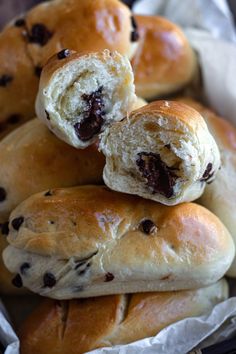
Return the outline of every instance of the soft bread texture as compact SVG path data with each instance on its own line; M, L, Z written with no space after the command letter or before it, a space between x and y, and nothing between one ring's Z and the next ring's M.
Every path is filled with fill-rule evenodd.
M234 244L227 230L217 217L201 206L191 203L169 207L137 197L114 192L103 186L82 186L73 188L51 190L51 195L40 193L31 197L18 206L11 214L10 219L8 240L10 244L3 253L4 263L11 272L19 274L25 287L44 296L60 299L65 299L123 293L155 291L166 291L196 288L213 283L223 276L228 269L235 254Z
M106 157L106 163L103 174L104 181L110 188L114 190L137 195L160 202L167 205L173 205L183 202L196 200L203 193L206 183L212 182L220 165L220 156L216 143L210 133L204 120L200 114L185 104L171 101L155 101L131 113L129 117L113 125L105 131L99 146Z
M211 133L216 141L220 151L221 157L221 167L216 176L214 183L207 185L203 194L199 201L203 205L217 215L226 226L230 232L236 244L236 220L235 216L236 202L236 190L235 186L236 176L236 128L229 122L218 116L211 110L197 102L187 98L181 98L181 101L183 101L201 113L205 120ZM235 259L227 274L230 276L236 277L236 259Z
M0 205L0 222L7 222L10 212L20 203L33 194L48 189L58 187L67 187L92 183L97 184L102 183L102 172L105 161L104 156L98 152L96 144L84 150L78 150L64 143L51 133L44 124L36 118L17 129L0 142L0 191L5 191L5 199L1 198Z
M23 16L13 20L0 34L0 132L0 136L5 135L18 125L35 116L34 105L38 87L40 73L42 68L50 57L64 48L69 48L79 51L97 51L106 49L115 50L124 55L131 56L138 44L138 31L132 18L129 8L117 0L56 0L43 3L35 7Z
M114 121L120 120L129 113L132 109L136 100L132 69L127 58L122 56L117 52L112 52L105 50L102 52L83 54L79 54L75 52L69 52L65 58L61 59L56 55L50 60L44 68L41 76L39 90L36 103L36 113L58 137L76 148L85 148L95 141L101 132Z
M140 97L137 97L136 101L135 101L133 106L132 109L133 110L139 109L140 108L148 104L147 101Z
M228 297L228 286L224 279L208 287L196 290L174 292L152 293L141 293L129 295L118 295L92 298L80 300L63 301L44 300L39 306L25 321L20 329L19 334L22 354L63 354L67 353L74 354L81 354L96 348L125 344L147 337L154 336L164 328L173 323L188 317L198 316L209 312L215 305Z
M175 92L182 88L194 78L197 70L197 61L194 53L190 46L186 37L180 28L166 19L158 16L147 16L135 15L139 30L140 38L140 43L132 62L135 79L136 91L138 95L146 99L151 99Z

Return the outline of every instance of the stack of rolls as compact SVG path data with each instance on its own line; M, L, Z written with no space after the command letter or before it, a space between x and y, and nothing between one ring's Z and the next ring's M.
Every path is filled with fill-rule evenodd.
M71 0L57 0L35 8L14 26L24 28L28 41L27 52L42 68L37 97L33 89L28 103L26 119L32 114L32 101L36 98L35 109L37 117L14 130L0 142L0 213L3 259L6 269L0 275L0 292L13 293L12 283L19 292L23 287L46 298L25 320L19 331L22 354L81 354L96 348L124 344L155 335L168 325L187 317L196 316L209 312L215 305L228 297L228 286L224 276L235 258L235 247L231 235L220 219L222 215L211 207L209 193L216 188L224 167L223 143L220 134L209 125L207 111L191 101L161 99L148 104L144 99L159 98L167 94L173 94L191 82L197 73L197 59L182 31L172 23L159 17L147 16L131 17L130 11L117 0L96 2L88 0L75 3ZM39 31L44 39L39 48L33 38L36 15L42 24L50 13L52 17L46 29ZM80 32L73 27L76 6L80 6L79 19L88 17L80 38L70 35ZM5 31L10 32L17 30L10 24ZM202 206L194 202L200 198ZM20 99L18 108L23 110ZM68 10L63 16L65 5Z

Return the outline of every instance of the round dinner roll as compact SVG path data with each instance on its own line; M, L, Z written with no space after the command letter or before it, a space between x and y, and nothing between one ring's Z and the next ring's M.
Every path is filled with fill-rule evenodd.
M24 15L20 16L7 25L0 34L0 119L0 134L6 134L16 126L35 116L34 105L38 87L39 79L42 68L51 56L65 48L70 48L77 51L97 51L107 49L112 51L116 50L122 54L131 57L137 47L139 38L137 26L128 7L118 0L56 0L45 2L36 6Z
M112 52L105 50L101 52L85 54L80 54L66 49L53 57L44 68L41 76L38 95L36 102L36 113L58 137L76 148L85 148L95 141L100 133L113 122L123 119L132 109L136 101L135 88L134 89L132 68L128 59L117 52Z
M78 150L64 143L51 133L44 124L37 119L35 119L26 123L6 137L0 143L0 222L7 222L10 212L21 202L33 194L44 190L56 187L67 187L91 183L96 184L102 183L102 171L105 163L104 156L98 152L96 144L84 150Z
M44 300L24 322L19 331L19 337L21 345L21 354L63 354L67 353L74 354L81 354L97 348L106 347L130 343L143 338L154 336L164 328L171 324L188 317L200 316L211 311L214 306L228 297L228 287L226 281L222 280L208 287L195 290L157 293L142 293L127 295L117 295L66 301Z
M55 189L32 196L19 205L11 214L9 224L8 246L3 253L4 264L14 275L14 283L20 287L23 285L27 288L40 295L57 299L66 299L124 293L156 291L168 291L198 288L214 283L223 276L230 266L235 254L234 243L228 231L215 215L201 206L193 203L184 203L177 206L170 207L137 197L111 191L104 186L83 186L66 189Z
M155 101L131 113L129 117L114 124L104 132L100 145L102 151L106 157L106 163L103 174L104 182L113 190L137 195L160 202L167 205L173 205L183 202L196 200L203 193L206 183L212 182L220 165L220 156L216 143L210 133L204 120L200 114L185 104L169 101Z
M137 95L149 100L165 95L173 93L182 88L192 80L197 72L197 62L196 57L187 39L181 29L173 23L164 18L157 16L147 16L135 15L135 19L138 25L140 37L140 43L135 55L132 60L132 65L134 73L136 90Z
M214 183L210 184L207 184L204 192L199 201L203 205L217 215L229 230L236 245L236 220L235 216L236 202L236 190L235 186L236 176L236 128L231 123L216 115L213 111L202 105L200 103L188 98L181 98L181 100L201 113L205 120L211 133L216 141L220 151L221 157L221 167L216 176ZM236 257L227 274L232 277L236 277Z

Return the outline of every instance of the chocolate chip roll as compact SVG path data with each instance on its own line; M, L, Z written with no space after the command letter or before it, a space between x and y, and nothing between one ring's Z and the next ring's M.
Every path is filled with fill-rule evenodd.
M210 286L195 290L174 292L152 293L142 293L127 295L117 295L67 301L44 300L24 322L19 331L19 336L22 354L63 354L67 353L74 354L82 354L96 348L127 344L143 338L157 335L162 329L173 323L188 317L194 317L210 312L215 305L228 298L228 286L224 279Z
M131 110L136 100L134 89L132 69L127 58L122 56L118 53L105 50L101 52L85 54L80 54L66 50L59 53L50 60L44 68L41 76L39 90L36 103L36 110L37 114L58 137L76 148L85 148L95 141L100 133L114 121L121 120Z
M104 134L100 146L106 157L106 163L103 174L104 181L110 188L114 190L137 195L160 202L167 205L173 205L183 202L192 201L201 196L207 183L213 182L220 165L220 156L216 143L210 133L204 120L200 114L185 104L168 101L156 101L132 112L128 118L114 124Z
M19 125L35 116L34 104L38 88L39 79L42 68L51 56L67 47L80 52L84 51L115 50L124 55L131 57L137 47L138 41L138 30L135 22L128 7L118 0L55 0L45 2L35 7L31 10L15 19L4 28L0 35L0 135L5 135Z
M64 143L51 133L44 124L36 118L17 129L0 142L0 222L5 223L8 219L10 212L21 202L33 194L47 189L47 193L50 194L50 188L61 187L67 187L91 183L96 184L102 183L102 171L105 163L104 156L98 152L96 144L84 150L78 150Z
M10 214L8 246L3 253L4 264L15 275L14 279L29 289L41 295L57 299L66 299L124 293L155 291L166 291L197 288L213 283L222 277L229 267L235 254L234 243L229 233L216 216L201 206L189 203L184 203L177 206L169 207L137 197L111 191L104 186L83 186L65 189L52 189L50 194L45 192L34 195L22 203Z
M210 210L220 218L220 219L226 226L230 232L236 245L236 221L235 217L236 199L236 191L235 187L236 175L236 128L229 122L198 102L188 98L182 98L181 100L195 109L204 117L210 131L217 143L221 154L221 167L216 176L214 183L210 184L207 184L204 192L199 201L204 206ZM236 260L235 258L227 274L232 277L236 277Z
M134 15L139 29L140 39L139 46L132 60L132 65L134 73L136 90L137 94L142 97L149 100L171 94L181 89L189 83L198 75L197 62L195 54L190 46L188 40L181 29L173 23L164 18L157 16L148 16Z

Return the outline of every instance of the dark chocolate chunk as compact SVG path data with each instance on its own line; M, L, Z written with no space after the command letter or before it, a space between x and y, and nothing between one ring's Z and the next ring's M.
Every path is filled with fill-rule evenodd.
M52 32L49 31L45 25L41 23L37 23L32 26L31 31L32 32L28 33L28 39L30 43L34 43L38 44L42 46L46 45L49 40L52 36Z
M52 196L52 192L50 190L48 191L43 195L46 196Z
M8 235L9 233L9 222L8 221L2 224L1 225L1 229L2 235Z
M131 21L133 29L135 29L135 31L138 27L136 20L135 20L134 16L131 16Z
M171 145L170 144L166 144L165 146L169 151L171 149Z
M40 77L41 76L42 68L41 66L37 66L34 68L34 72L37 77Z
M81 270L78 274L79 275L84 275L86 271L86 269Z
M50 120L50 116L47 110L45 110L45 112L47 120Z
M57 55L58 59L60 60L66 58L70 55L70 50L68 49L64 49L60 51Z
M108 272L107 274L106 272L105 278L105 282L109 282L113 280L114 279L114 275L112 273Z
M20 267L20 271L22 275L25 275L28 269L31 267L29 263L27 262L23 263Z
M76 133L80 140L87 141L91 139L94 135L98 134L101 130L101 128L104 123L104 117L103 119L104 111L104 103L102 97L102 86L98 90L89 95L86 94L82 95L82 99L87 103L87 109L84 113L84 117L80 122L75 124L74 126Z
M20 288L23 286L22 278L21 278L20 274L18 274L12 279L12 283L15 287Z
M55 224L55 222L53 221L49 221L50 224Z
M56 284L56 279L54 275L52 273L48 272L46 274L45 272L43 279L44 287L48 287L51 288L55 286Z
M153 233L157 230L157 226L154 223L154 222L148 219L143 220L140 224L141 231L142 231L146 234L148 235Z
M14 78L10 75L5 74L1 76L0 77L0 86L2 87L6 87L13 79Z
M26 25L25 19L21 18L20 18L16 20L14 24L16 27L22 27Z
M178 177L173 171L173 168L167 166L161 159L160 155L158 154L142 152L138 154L139 158L135 161L142 175L147 181L147 186L151 188L153 194L158 193L168 198L172 197L174 193L174 189L173 188Z
M14 114L10 115L7 119L7 123L12 124L18 124L20 121L22 117L20 114Z
M0 202L6 201L5 200L7 195L6 190L2 187L0 187Z
M202 182L206 182L214 175L214 171L212 171L212 163L208 163L207 167L201 179L199 180Z
M22 216L21 215L20 217L13 219L11 223L13 228L18 231L24 221L24 217Z

